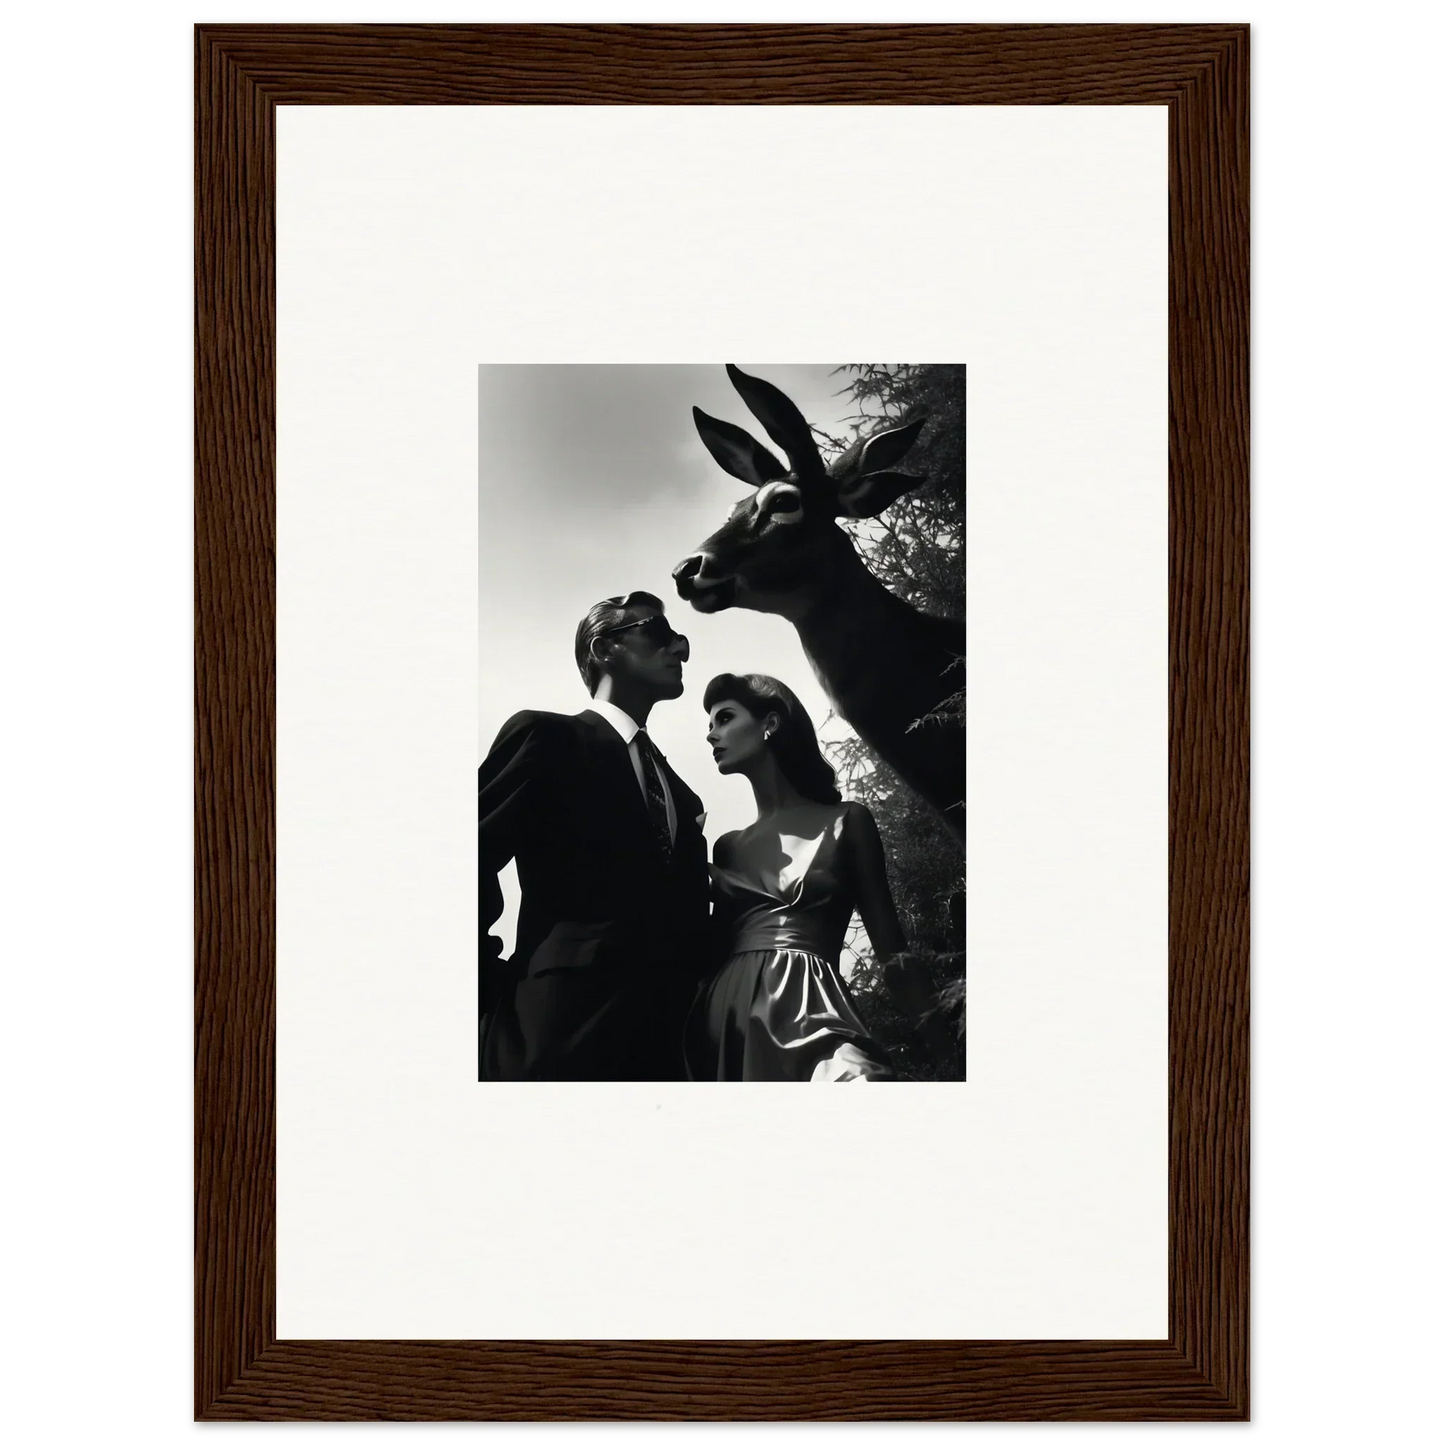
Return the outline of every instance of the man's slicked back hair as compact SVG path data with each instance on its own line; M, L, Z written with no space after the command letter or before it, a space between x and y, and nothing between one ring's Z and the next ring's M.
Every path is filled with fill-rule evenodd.
M592 643L609 630L626 622L628 609L640 605L650 606L661 612L665 611L663 601L647 591L634 591L625 595L606 598L592 606L577 627L574 651L577 666L590 695L594 694L601 676L600 666L592 655Z

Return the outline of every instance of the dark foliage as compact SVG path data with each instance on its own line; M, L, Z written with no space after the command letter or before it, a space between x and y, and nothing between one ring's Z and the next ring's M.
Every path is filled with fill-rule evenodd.
M965 620L965 374L962 365L869 365L840 368L855 409L847 436L820 438L826 453L844 450L859 437L927 415L930 421L899 469L928 475L928 483L900 498L878 519L846 524L868 567L889 589L923 611L961 621ZM855 740L829 748L847 797L866 803L876 818L888 856L890 881L912 952L927 961L937 987L937 1005L956 1026L957 1056L940 1064L931 1057L884 987L880 970L860 928L849 941L859 960L849 982L862 1018L905 1075L917 1079L964 1078L966 1056L965 863L963 847L937 816L861 743ZM966 702L964 660L959 658L955 692L913 726L949 728L964 747Z

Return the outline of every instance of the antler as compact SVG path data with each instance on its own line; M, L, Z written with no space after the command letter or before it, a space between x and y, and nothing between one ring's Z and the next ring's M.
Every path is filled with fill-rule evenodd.
M783 449L789 460L792 472L802 480L820 480L824 474L823 464L809 425L796 405L779 389L765 380L748 375L732 364L726 364L727 374L748 408L763 426L770 438Z

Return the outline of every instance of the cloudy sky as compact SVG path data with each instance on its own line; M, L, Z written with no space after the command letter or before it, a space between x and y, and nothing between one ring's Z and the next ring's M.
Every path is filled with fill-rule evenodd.
M698 614L676 597L670 570L722 522L747 487L721 470L704 448L691 419L692 405L744 426L765 441L719 364L704 366L484 366L479 369L479 760L508 716L524 707L574 713L589 702L571 655L576 624L594 601L640 587L664 598L671 621L692 643L683 698L656 707L648 726L666 757L705 802L709 840L753 819L751 789L743 778L718 776L706 745L702 697L707 680L719 672L760 671L778 676L795 689L818 725L830 710L788 622L736 609L709 617ZM773 365L743 361L738 365L781 386L815 426L841 433L849 406L832 365ZM825 737L845 736L847 729L836 719L824 727Z

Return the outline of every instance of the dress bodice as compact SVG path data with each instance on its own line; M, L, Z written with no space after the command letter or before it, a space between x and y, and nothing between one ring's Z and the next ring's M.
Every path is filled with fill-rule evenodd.
M843 875L841 841L848 804L807 804L775 815L773 830L741 833L731 840L724 865L711 865L717 921L731 932L729 951L734 954L758 950L798 949L838 963L853 908L851 892Z

